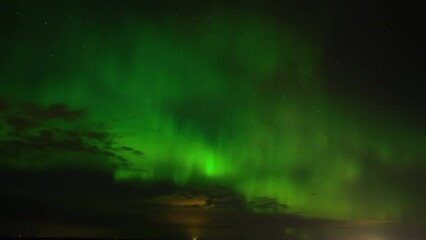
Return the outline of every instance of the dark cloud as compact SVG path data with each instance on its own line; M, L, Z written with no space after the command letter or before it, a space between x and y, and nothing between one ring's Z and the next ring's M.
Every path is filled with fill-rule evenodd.
M92 123L85 115L86 110L80 109L72 109L64 104L56 104L45 107L34 103L16 104L8 103L4 100L2 100L3 111L0 117L0 122L3 127L1 132L0 145L0 150L1 162L3 166L56 166L62 167L72 165L76 166L80 165L84 166L88 162L96 163L103 166L122 164L126 164L131 168L124 157L120 155L120 151L125 151L135 155L143 155L140 151L127 147L119 147L115 146L114 135L101 125L96 123Z
M210 187L178 186L169 182L146 183L137 181L114 182L112 170L100 172L93 169L84 170L76 169L29 171L0 169L0 187L2 191L0 198L1 223L0 232L7 235L40 235L44 233L53 236L75 236L75 234L94 237L137 237L144 236L156 239L166 239L171 236L175 239L187 239L196 236L202 239L259 239L263 238L300 240L305 239L353 239L349 236L363 236L362 239L374 236L386 236L390 232L395 236L402 236L405 232L417 240L421 233L418 227L407 226L385 222L356 222L309 218L296 214L281 212L252 212L249 208L268 208L285 207L272 198L259 198L247 203L236 193L222 187Z
M287 209L288 207L287 205L280 203L275 199L266 197L260 197L253 200L248 203L250 207L258 211L265 212L280 212Z
M5 122L11 129L9 133L9 135L13 136L17 136L24 133L28 130L39 126L39 123L33 119L27 117L21 116L10 116L6 117Z
M40 235L39 229L44 229L52 236L61 236L66 228L73 226L74 233L98 237L111 237L115 236L112 232L121 237L155 236L159 238L172 237L187 239L196 235L208 239L219 233L222 239L234 239L233 231L248 226L252 231L239 233L246 239L256 239L260 234L274 238L274 233L283 236L285 227L314 227L327 226L334 222L326 220L304 218L300 216L289 214L255 214L240 206L231 208L223 206L208 207L208 200L212 200L212 196L216 196L215 201L219 203L219 197L224 202L232 203L229 199L236 198L234 193L229 190L205 187L180 187L172 184L160 183L152 183L148 184L127 182L116 183L113 179L112 172L100 172L64 169L52 171L45 170L40 172L10 171L1 170L0 181L3 190L0 196L1 224L0 231L4 234L19 232L24 235ZM227 230L222 234L223 228ZM19 230L15 228L21 226Z
M133 148L128 147L124 146L121 146L120 149L131 153L135 155L141 156L145 155L142 152Z
M0 97L0 114L3 114L5 110L7 110L9 106L8 102L4 99Z
M84 109L78 109L74 110L70 109L67 105L63 104L54 104L44 108L38 105L31 103L25 103L21 104L19 110L25 115L33 117L34 119L45 120L58 119L70 121L79 119L84 116Z

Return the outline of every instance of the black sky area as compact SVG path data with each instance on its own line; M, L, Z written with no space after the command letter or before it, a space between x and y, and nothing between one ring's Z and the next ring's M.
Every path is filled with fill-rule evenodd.
M393 106L396 111L400 111L410 119L422 123L425 119L425 104L424 91L426 87L424 79L425 75L423 70L424 62L423 58L425 37L422 25L423 14L420 6L413 2L381 1L335 1L330 30L331 34L327 35L328 51L329 57L328 68L332 68L338 73L331 77L330 85L335 86L337 94L341 94L356 102L364 102L371 106L370 111L381 111L389 106Z

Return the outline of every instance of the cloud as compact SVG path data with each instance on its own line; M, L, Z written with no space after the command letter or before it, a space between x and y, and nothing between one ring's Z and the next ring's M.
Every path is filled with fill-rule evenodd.
M114 166L127 164L128 169L132 167L122 155L120 152L125 151L135 155L142 155L142 152L135 149L123 146L118 147L114 141L115 135L109 132L107 128L101 125L90 121L85 114L88 110L78 109L72 109L64 104L55 104L47 106L42 106L35 103L12 103L5 100L0 100L0 108L3 110L0 116L0 123L3 127L0 130L0 154L2 166L25 168L37 167L38 168L43 168L72 166L79 167L95 166L101 169L108 166L113 169Z
M111 172L96 172L92 170L70 169L34 171L13 171L0 169L0 186L2 190L0 209L2 211L0 232L7 234L39 235L41 228L49 236L61 236L61 229L74 229L67 232L68 236L79 233L87 237L147 237L154 236L158 239L168 237L176 238L193 236L197 234L203 239L259 239L264 236L270 239L315 239L319 236L328 237L324 239L347 239L334 237L336 233L347 231L346 235L362 232L366 229L387 228L390 222L356 222L309 218L297 214L272 212L252 212L248 206L273 207L280 203L272 199L264 198L256 199L247 203L234 192L223 187L193 186L179 186L169 183L114 182ZM392 227L398 230L399 225L392 223ZM218 205L208 207L213 201Z
M287 205L280 203L275 199L267 197L260 197L248 202L248 205L255 210L263 212L280 212L287 209L288 207Z
M178 193L170 195L162 195L156 196L152 198L148 201L149 203L168 206L183 207L207 207L207 197L202 195L198 195L188 196L188 194Z
M8 109L9 107L9 106L8 102L4 99L0 97L0 115L4 113L4 111Z
M84 109L79 109L71 110L67 105L63 104L54 104L44 108L40 106L33 103L25 103L20 105L20 109L23 114L32 117L36 119L43 120L60 119L62 120L71 121L79 119L83 117L85 112Z

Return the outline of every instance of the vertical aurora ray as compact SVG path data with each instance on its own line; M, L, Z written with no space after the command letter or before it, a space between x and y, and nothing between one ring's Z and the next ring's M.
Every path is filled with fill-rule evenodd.
M84 17L64 22L62 28L68 31L59 32L52 41L54 73L40 76L39 85L30 90L14 86L16 91L34 93L30 96L44 104L60 102L89 109L94 120L105 123L109 130L117 134L117 144L140 150L144 155L124 155L132 168L115 168L115 180L169 181L182 186L193 184L223 185L243 195L248 201L260 197L269 197L289 206L289 211L302 212L309 216L350 219L367 218L387 219L403 216L411 199L392 192L392 188L380 179L383 175L373 173L383 166L393 169L410 166L424 156L424 137L409 127L402 127L395 123L387 123L385 118L364 122L362 107L339 101L327 87L325 74L321 73L321 37L308 38L300 30L260 15L247 13L235 18L214 12L195 17L189 21L178 21L172 18L157 22L147 19L140 20L130 19L102 28L99 23L86 24ZM8 70L2 73L1 79L24 78L25 72L18 76L14 72L22 65L22 60L15 59ZM43 48L30 41L22 40L22 48L36 49ZM24 54L23 59L32 57Z

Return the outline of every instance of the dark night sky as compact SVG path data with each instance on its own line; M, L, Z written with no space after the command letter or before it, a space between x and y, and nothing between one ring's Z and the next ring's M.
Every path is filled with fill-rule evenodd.
M14 236L165 237L220 239L422 239L425 224L426 114L424 58L423 10L418 3L389 1L63 1L29 1L1 1L0 7L0 161L0 236Z
M425 88L422 69L423 64L422 57L424 50L424 36L421 26L421 15L419 6L412 3L403 4L399 2L385 1L350 1L348 2L335 4L335 8L328 45L331 55L329 59L333 59L330 64L337 72L332 81L342 93L357 102L362 101L379 109L376 110L383 110L392 106L398 111L415 121L424 122L425 112L424 108L425 100L422 93ZM338 59L342 64L336 65L333 58Z

